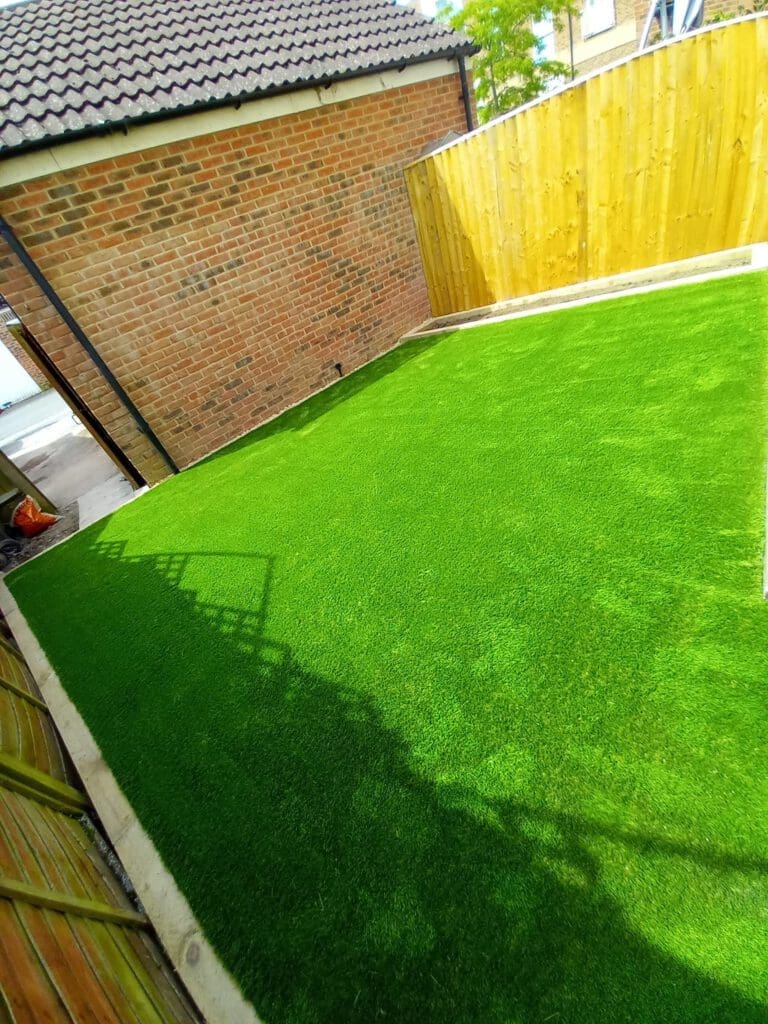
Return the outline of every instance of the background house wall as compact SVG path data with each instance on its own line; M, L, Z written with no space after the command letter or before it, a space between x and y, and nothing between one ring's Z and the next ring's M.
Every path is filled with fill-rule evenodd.
M77 168L0 189L0 209L176 461L183 467L337 378L336 362L345 374L385 350L430 312L402 170L430 140L465 128L458 74L450 75ZM137 466L152 480L167 473L53 311L6 253L0 260L0 290Z
M585 35L587 24L583 16L583 5L579 4L582 13L572 16L572 24L574 48L574 62L577 74L583 74L605 65L637 50L638 32L642 29L642 15L638 24L635 7L642 0L604 0L606 6L613 8L613 26L593 35ZM570 44L567 19L564 19L563 27L555 34L556 58L566 64L570 63Z
M582 0L578 5L579 13L573 16L572 21L574 52L574 62L577 74L584 74L605 66L636 51L648 13L651 0ZM704 19L706 23L716 17L735 17L744 12L743 8L749 5L749 0L705 0ZM613 9L613 25L593 35L585 34L585 24L588 30L589 22L584 20L583 13L588 2L601 8L606 15ZM555 33L555 58L566 64L570 64L570 41L567 19L563 19L563 27ZM606 23L612 20L607 16Z

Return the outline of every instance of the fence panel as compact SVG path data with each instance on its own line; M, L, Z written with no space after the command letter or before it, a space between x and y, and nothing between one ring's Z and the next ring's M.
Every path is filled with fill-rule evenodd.
M23 1024L86 1024L199 1024L200 1019L168 964L144 914L136 910L111 868L90 816L91 805L64 750L42 697L18 649L10 642L0 616L0 1020Z
M544 290L768 239L768 47L768 15L758 15L713 27L637 56L501 119L407 167L406 176L434 315L453 313Z

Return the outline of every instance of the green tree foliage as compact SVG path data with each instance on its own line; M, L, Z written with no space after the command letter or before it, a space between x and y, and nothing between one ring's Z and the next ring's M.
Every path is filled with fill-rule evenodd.
M751 7L739 4L735 11L718 12L706 20L705 24L713 24L723 22L752 13L760 13L768 10L768 0L756 0ZM440 0L438 0L438 11L443 7L448 7Z
M560 27L559 17L573 9L571 0L469 0L458 8L449 0L438 0L438 17L468 36L483 49L473 60L473 71L479 118L484 123L493 117L530 100L541 94L552 80L570 72L570 68L560 62L542 57L542 45L533 31L533 23L551 14L556 27Z

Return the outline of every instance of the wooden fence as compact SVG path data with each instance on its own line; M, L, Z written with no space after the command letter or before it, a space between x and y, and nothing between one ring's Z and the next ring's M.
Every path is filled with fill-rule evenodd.
M0 1021L26 1024L199 1024L199 1017L168 964L145 915L136 909L113 873L90 816L93 810L58 736L43 699L21 655L7 637L0 618Z
M719 25L632 58L505 117L408 166L406 175L433 311L438 316L544 290L768 239L768 16L760 15Z

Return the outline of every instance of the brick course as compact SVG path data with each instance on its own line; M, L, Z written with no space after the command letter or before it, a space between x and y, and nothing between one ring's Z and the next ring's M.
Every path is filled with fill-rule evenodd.
M337 361L346 373L387 349L430 312L401 168L430 141L464 125L458 75L446 77L133 154L0 190L0 209L177 462L185 466L335 379ZM122 447L152 480L165 473L57 316L9 257L0 255L0 289Z

